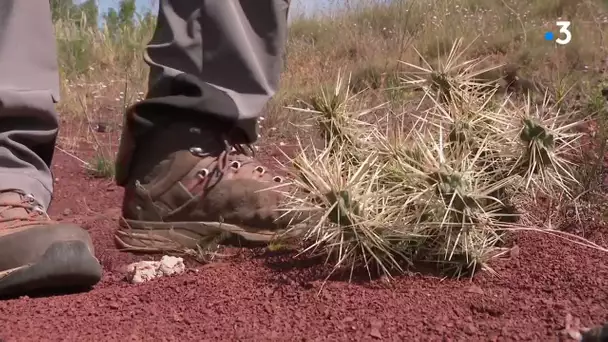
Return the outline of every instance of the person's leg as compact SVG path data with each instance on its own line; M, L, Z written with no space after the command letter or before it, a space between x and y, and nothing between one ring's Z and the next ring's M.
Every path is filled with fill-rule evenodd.
M94 284L100 279L101 267L93 255L90 238L86 231L76 226L53 223L46 214L52 196L53 179L49 168L53 155L58 128L58 121L53 102L59 99L59 86L55 43L48 0L1 0L0 5L0 262L0 295L56 286L85 286Z
M126 188L123 210L124 222L117 235L118 245L139 250L188 247L195 248L201 238L228 232L247 240L267 242L274 231L286 227L287 217L277 220L281 213L276 210L284 198L276 191L260 191L283 181L246 153L244 146L257 140L258 119L264 107L276 91L281 70L287 27L288 0L199 0L195 1L161 0L156 31L146 50L145 60L151 67L147 99L127 110L117 163L117 182Z
M148 93L145 100L128 109L117 164L117 177L119 184L125 184L135 146L135 142L151 131L162 129L169 122L191 119L225 125L240 125L245 136L236 138L239 142L252 143L257 139L258 131L257 120L263 108L276 91L282 64L282 59L286 37L289 0L262 0L258 1L220 0L160 0L156 30L146 49L144 59L150 67Z

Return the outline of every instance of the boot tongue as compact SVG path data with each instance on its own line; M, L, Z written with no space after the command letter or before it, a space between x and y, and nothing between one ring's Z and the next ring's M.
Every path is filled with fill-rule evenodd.
M168 158L172 154L179 151L192 151L188 153L199 153L218 154L227 149L224 141L220 138L222 131L213 127L200 128L192 124L185 122L177 122L153 134L148 136L140 142L141 145L133 157L128 178L128 183L132 183L136 180L144 181L144 178L151 173L154 168Z
M29 217L29 211L25 208L11 206L24 202L23 196L19 193L15 192L4 192L0 194L0 218L5 219L20 219Z

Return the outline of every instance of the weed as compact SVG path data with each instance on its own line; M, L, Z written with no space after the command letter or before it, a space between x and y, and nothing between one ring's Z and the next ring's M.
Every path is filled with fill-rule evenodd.
M517 228L517 214L512 211L513 194L524 191L570 195L577 182L569 157L577 153L577 140L581 136L574 131L582 122L575 113L563 114L547 100L534 105L528 96L524 102L507 97L496 97L497 90L477 81L479 75L491 69L480 67L480 60L466 60L462 40L456 40L445 59L439 62L439 69L423 68L410 63L403 63L415 70L403 77L403 83L422 87L424 93L416 108L425 108L411 127L404 122L381 131L379 122L371 125L363 119L374 110L356 109L356 102L340 75L331 96L324 92L310 110L325 138L325 145L320 148L300 144L301 152L294 160L296 193L307 193L305 198L293 197L292 210L304 210L311 213L309 221L310 229L301 236L309 244L305 251L325 253L336 269L346 267L352 271L362 266L371 275L380 272L389 277L395 272L402 272L416 262L431 262L458 275L471 274L480 269L489 269L488 260L502 252L500 245L505 231Z
M97 153L90 164L91 166L90 170L91 174L95 177L102 178L114 178L115 174L115 161L112 159L107 157L101 153Z

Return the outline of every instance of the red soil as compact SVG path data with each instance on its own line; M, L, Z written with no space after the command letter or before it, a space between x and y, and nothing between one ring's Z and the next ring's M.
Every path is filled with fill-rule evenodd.
M80 223L92 233L105 273L102 282L90 292L60 296L0 301L0 341L74 341L177 340L304 341L321 340L344 341L361 340L414 341L418 340L501 341L511 340L556 341L568 315L580 320L582 326L594 326L608 321L608 255L552 237L535 233L520 234L515 240L519 251L493 264L498 276L488 273L480 274L473 280L442 280L428 276L414 275L400 278L389 284L380 280L348 284L342 281L329 281L319 295L325 269L311 261L295 262L292 256L264 255L264 251L240 251L237 256L207 265L198 265L196 271L139 285L130 285L123 280L122 266L145 257L116 252L111 239L120 211L122 190L108 180L90 179L75 160L58 151L55 160L56 193L51 212L54 217ZM597 228L597 239L605 239L608 233L604 228Z

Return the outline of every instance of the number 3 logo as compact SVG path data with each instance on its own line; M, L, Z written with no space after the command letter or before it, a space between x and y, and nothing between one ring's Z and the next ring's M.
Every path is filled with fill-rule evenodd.
M557 20L556 25L560 27L559 33L566 36L564 37L566 38L559 38L555 40L555 42L561 45L563 45L567 44L571 41L572 37L572 34L569 28L570 28L571 22L569 21L558 21Z

